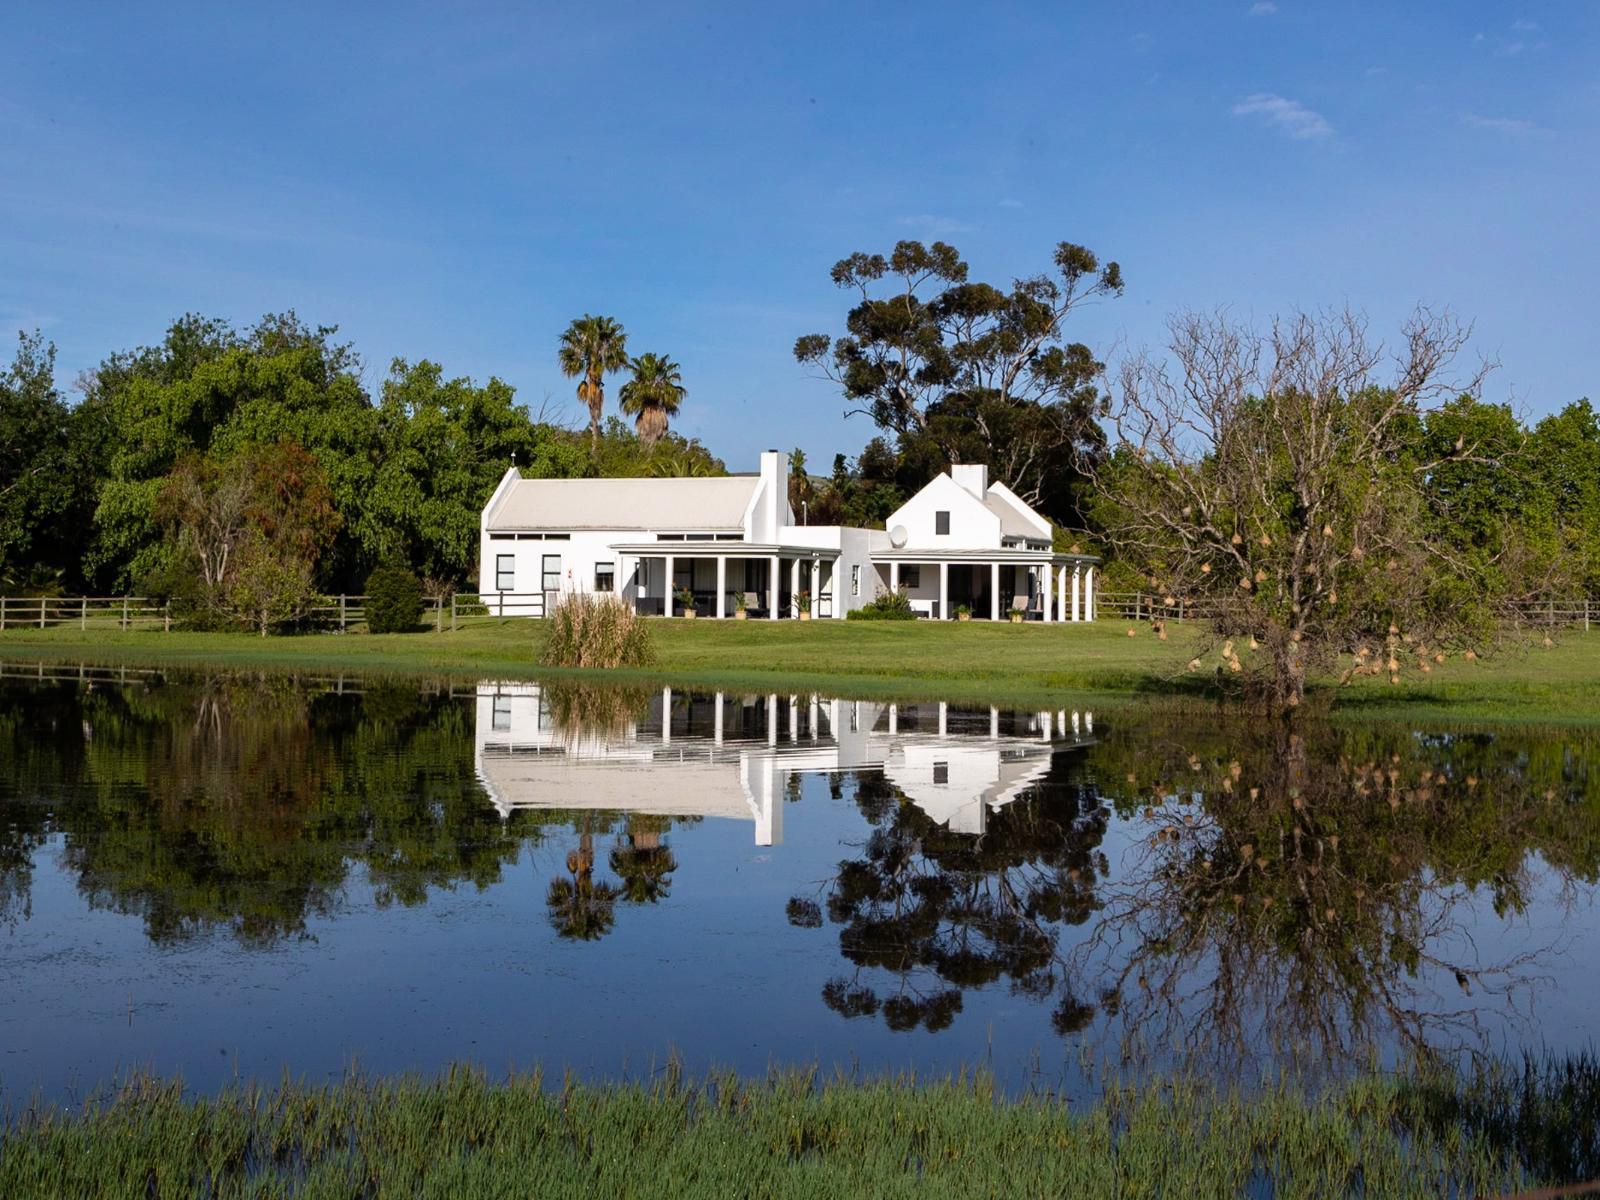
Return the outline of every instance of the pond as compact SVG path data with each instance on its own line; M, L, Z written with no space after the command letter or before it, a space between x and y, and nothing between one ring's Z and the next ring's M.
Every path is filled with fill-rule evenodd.
M1600 1027L1595 882L1600 860L1600 735L1596 731L1238 720L1216 713L1037 711L549 684L462 684L11 667L0 673L0 1092L73 1100L127 1069L153 1069L207 1091L235 1077L333 1079L348 1070L431 1072L454 1060L605 1078L647 1075L669 1059L760 1074L775 1065L942 1074L982 1065L1009 1087L1091 1094L1105 1072L1192 1066L1247 1081L1282 1068L1316 1075L1430 1051L1449 1055L1592 1047Z

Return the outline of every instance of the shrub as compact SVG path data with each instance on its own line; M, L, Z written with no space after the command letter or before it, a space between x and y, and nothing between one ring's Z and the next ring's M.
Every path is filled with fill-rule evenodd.
M905 590L881 593L862 608L847 612L847 620L915 620L916 616Z
M548 631L541 655L541 663L547 666L609 669L620 667L648 665L654 657L651 635L645 620L629 605L615 596L597 596L586 594L568 594L561 599L547 617Z
M366 583L366 617L370 631L376 633L410 632L418 627L421 619L423 598L421 581L410 569L402 565L392 564L378 567L369 576Z

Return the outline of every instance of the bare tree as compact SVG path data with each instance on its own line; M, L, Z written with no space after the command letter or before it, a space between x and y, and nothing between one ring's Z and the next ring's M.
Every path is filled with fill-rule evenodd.
M1170 357L1138 355L1124 365L1110 423L1112 452L1088 463L1108 540L1171 604L1181 598L1209 616L1222 649L1220 669L1243 675L1279 707L1300 704L1308 670L1330 667L1342 652L1356 655L1350 671L1397 674L1410 663L1426 672L1437 655L1475 645L1493 624L1483 605L1464 605L1437 584L1468 569L1421 535L1424 483L1438 463L1422 461L1415 432L1422 417L1452 397L1477 394L1488 366L1460 376L1453 369L1471 331L1449 315L1419 309L1407 322L1394 353L1370 337L1365 317L1348 311L1284 316L1262 331L1222 314L1184 314L1171 323ZM1471 457L1477 448L1458 442L1451 456Z

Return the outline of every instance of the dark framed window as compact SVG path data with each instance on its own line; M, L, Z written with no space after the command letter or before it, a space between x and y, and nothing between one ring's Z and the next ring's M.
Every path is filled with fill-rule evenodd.
M919 565L903 565L900 570L900 585L908 589L915 589L921 586Z
M503 592L515 591L515 554L498 554L496 558L496 590Z
M542 589L547 592L560 590L561 582L561 555L555 555L547 554L542 557Z
M615 566L613 562L601 562L596 564L595 573L594 591L598 593L610 593L615 591Z
M949 766L947 761L936 761L933 765L933 783L940 785L947 785L949 782Z
M935 514L935 531L936 535L947 536L950 532L950 513L946 510L938 510Z
M851 596L858 597L861 593L861 569L860 565L851 565Z
M492 711L492 729L496 731L509 731L511 727L512 705L512 698L508 696L497 695L493 698Z

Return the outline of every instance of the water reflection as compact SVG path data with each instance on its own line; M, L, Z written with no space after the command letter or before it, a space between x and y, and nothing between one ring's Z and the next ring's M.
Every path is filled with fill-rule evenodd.
M505 815L521 809L623 811L670 818L705 817L754 821L754 844L771 847L783 841L783 803L803 775L846 772L878 776L938 824L960 835L983 836L992 817L1045 775L1060 752L1093 744L1093 713L958 709L942 703L910 705L780 695L687 694L669 688L650 693L556 684L484 684L476 695L478 774L496 809Z
M1386 1053L1585 1041L1600 1028L1578 989L1600 963L1591 905L1600 864L1600 760L1594 731L1416 729L1395 725L1251 724L1213 715L1099 719L1090 714L537 684L429 685L232 674L175 679L68 672L23 683L0 679L0 968L30 985L0 1005L7 1043L71 1058L70 1037L35 1021L97 1031L131 1054L144 1043L95 1008L106 932L89 933L83 913L125 918L153 951L190 950L188 981L151 964L148 991L191 1023L207 1015L203 996L277 950L291 973L322 965L338 986L369 943L395 933L393 994L445 997L439 974L459 969L462 1005L495 1026L490 1045L514 1046L530 1004L566 1042L635 1021L640 1059L668 1042L726 1063L734 1027L763 1011L756 1069L789 1046L800 1056L893 1065L952 1066L1009 1045L1017 1062L1043 1044L1159 1063L1199 1057L1232 1072L1250 1060L1312 1067ZM480 1054L420 1015L363 991L357 1008L324 1013L337 1060L374 1020L391 1030L404 1068ZM292 987L270 1013L298 1040L307 1029ZM275 1046L255 1015L236 1036ZM116 970L144 970L139 949L127 947Z

